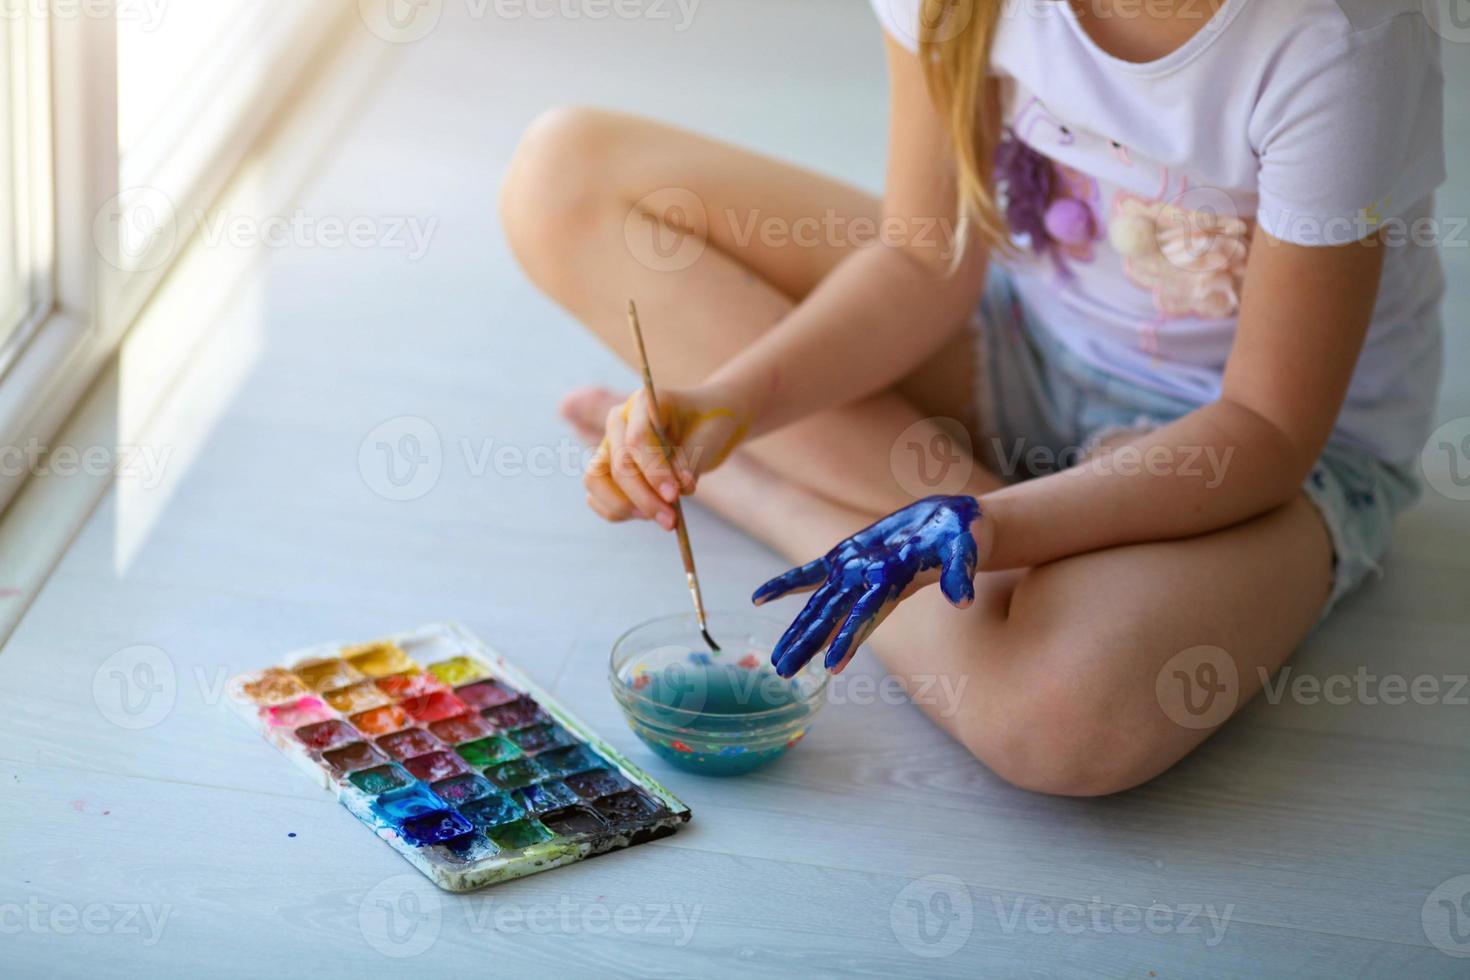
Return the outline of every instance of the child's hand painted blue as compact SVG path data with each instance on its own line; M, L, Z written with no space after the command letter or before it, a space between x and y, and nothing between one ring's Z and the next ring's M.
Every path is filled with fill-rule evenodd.
M902 599L937 580L946 599L962 609L975 600L974 579L978 558L975 530L983 515L978 500L968 496L939 496L923 499L888 516L838 544L826 556L774 578L755 591L753 601L758 605L792 592L817 590L773 650L771 662L781 676L790 677L830 643L824 666L838 672L865 639Z

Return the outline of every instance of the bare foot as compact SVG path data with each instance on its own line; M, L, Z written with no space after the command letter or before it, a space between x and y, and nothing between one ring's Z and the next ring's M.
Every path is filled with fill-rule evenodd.
M586 386L574 389L565 395L559 406L558 412L584 443L594 446L602 441L607 413L625 400L625 396L617 394L609 389L597 386Z

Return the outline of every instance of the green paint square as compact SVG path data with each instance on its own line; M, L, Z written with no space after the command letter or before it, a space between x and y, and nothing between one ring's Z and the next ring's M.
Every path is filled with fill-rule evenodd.
M532 819L525 819L503 824L488 831L490 838L499 846L506 849L520 849L550 840L555 835L539 821Z
M498 736L490 736L455 746L455 751L473 767L480 769L498 765L520 757L524 754L520 748L505 738Z

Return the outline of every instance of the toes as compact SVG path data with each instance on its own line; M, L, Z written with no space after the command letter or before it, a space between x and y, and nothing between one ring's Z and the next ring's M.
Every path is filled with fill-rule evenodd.
M559 406L559 415L578 430L597 434L599 439L604 428L604 421L610 409L622 403L626 399L604 387L588 386L572 390L562 400Z

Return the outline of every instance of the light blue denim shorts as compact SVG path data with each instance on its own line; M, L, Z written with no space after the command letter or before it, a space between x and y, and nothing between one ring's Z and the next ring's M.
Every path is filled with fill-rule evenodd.
M1087 458L1098 443L1120 433L1146 431L1167 423L1199 407L1107 373L1083 361L1030 316L1005 271L993 268L975 323L977 413L982 439L975 453L984 466L1009 478L1025 478L1064 468ZM1363 582L1382 575L1380 562L1389 546L1396 516L1420 497L1420 487L1414 471L1386 464L1363 451L1330 443L1302 487L1321 514L1334 550L1333 587L1323 617ZM1181 456L1180 465L1194 465L1205 480L1222 471L1219 457L1201 455L1190 461Z

